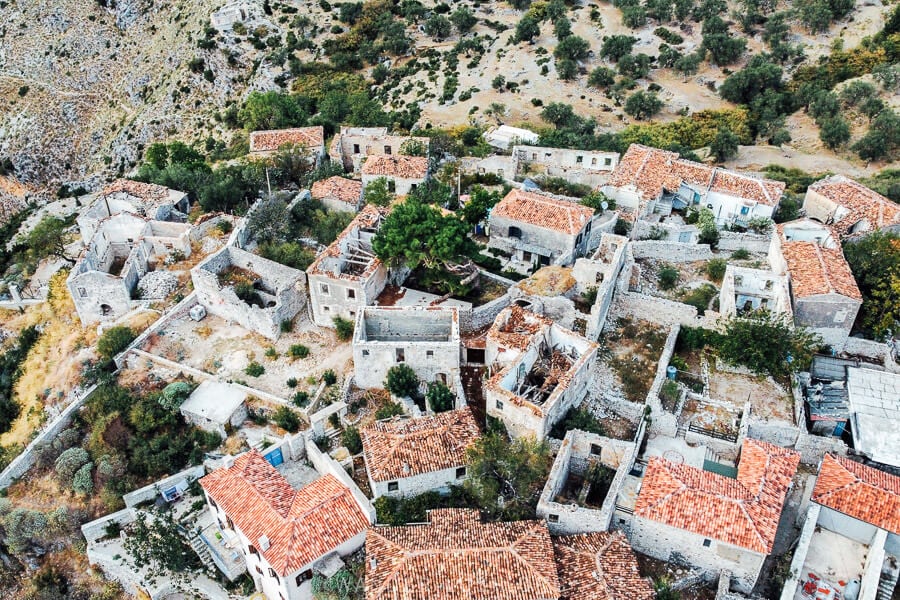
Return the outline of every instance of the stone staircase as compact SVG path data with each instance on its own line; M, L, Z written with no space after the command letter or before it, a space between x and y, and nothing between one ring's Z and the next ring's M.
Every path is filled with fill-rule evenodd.
M892 600L900 577L900 566L893 564L889 556L884 564L878 586L878 590L876 596L876 600Z
M188 541L190 546L198 556L204 565L213 565L213 559L208 546L201 538L198 533L193 531L187 533Z

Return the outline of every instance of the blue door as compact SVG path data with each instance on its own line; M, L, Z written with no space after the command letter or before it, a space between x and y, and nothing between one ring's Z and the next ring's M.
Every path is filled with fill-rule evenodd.
M277 466L283 463L284 461L282 452L280 448L278 448L264 455L264 458L273 466Z

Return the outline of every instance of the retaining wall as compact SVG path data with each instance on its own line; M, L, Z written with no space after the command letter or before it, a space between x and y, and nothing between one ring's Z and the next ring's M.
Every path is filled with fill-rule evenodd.
M80 410L84 403L93 393L98 388L95 384L86 390L71 403L28 444L21 454L14 458L11 462L0 474L0 490L8 488L15 480L23 476L34 464L36 460L36 450L45 444L49 443L63 430L69 426L76 412Z
M140 503L155 500L162 490L183 480L190 482L196 480L205 475L205 467L201 464L190 468L123 495L123 500L127 508L133 508Z
M106 536L106 527L111 523L118 523L120 527L136 521L136 511L132 508L127 508L104 516L81 526L81 531L88 544L90 544Z

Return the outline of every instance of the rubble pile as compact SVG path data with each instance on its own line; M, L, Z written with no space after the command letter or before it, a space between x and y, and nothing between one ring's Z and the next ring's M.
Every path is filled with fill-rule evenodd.
M149 299L166 298L176 290L178 286L178 278L174 273L167 271L160 270L150 272L138 282L138 290L140 297Z

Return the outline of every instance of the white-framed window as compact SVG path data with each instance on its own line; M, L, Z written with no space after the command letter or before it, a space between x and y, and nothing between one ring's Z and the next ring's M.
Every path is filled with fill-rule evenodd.
M320 283L320 292L324 295L330 295L329 285L324 283Z
M393 481L388 483L388 491L398 491L399 489L399 484L397 481Z

